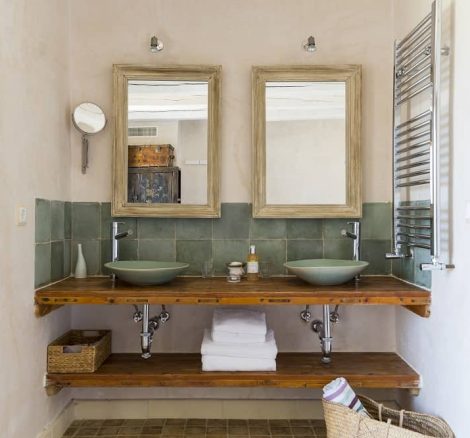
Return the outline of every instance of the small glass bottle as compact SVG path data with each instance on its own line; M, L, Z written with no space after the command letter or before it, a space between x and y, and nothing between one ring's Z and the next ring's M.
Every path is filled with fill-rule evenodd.
M255 245L250 245L250 249L247 261L247 280L258 280L259 272L259 260L256 251Z

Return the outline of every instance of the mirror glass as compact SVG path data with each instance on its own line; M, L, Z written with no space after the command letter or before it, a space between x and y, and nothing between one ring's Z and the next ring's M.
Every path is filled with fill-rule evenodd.
M268 81L265 86L266 114L266 204L346 204L346 180L346 82L295 82Z
M158 80L129 80L128 85L127 135L128 159L128 184L127 203L153 204L173 203L206 205L207 201L208 185L208 81Z
M114 135L112 216L163 217L205 218L220 217L219 119L220 107L220 87L221 67L216 65L161 65L157 66L133 65L113 65L115 130Z
M361 65L295 65L291 66L253 66L253 155L254 159L253 174L253 216L259 218L313 218L360 217L362 213L360 148L361 140Z
M97 105L93 103L88 102L84 102L79 105L74 109L72 117L73 122L76 128L84 134L90 135L95 134L103 130L106 124L106 118L104 113L102 109Z

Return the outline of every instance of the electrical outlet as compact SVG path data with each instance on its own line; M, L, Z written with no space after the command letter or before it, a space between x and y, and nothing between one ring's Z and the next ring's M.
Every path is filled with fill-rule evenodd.
M23 206L19 206L18 208L17 206L17 221L16 221L18 226L23 226L27 224L27 208Z

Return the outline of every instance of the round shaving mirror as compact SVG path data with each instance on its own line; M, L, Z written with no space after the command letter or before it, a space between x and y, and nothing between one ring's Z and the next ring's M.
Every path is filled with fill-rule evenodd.
M82 135L82 173L85 174L88 167L88 136L101 132L105 128L106 122L106 118L102 109L96 104L89 102L85 102L78 105L74 110L72 114L72 120L74 125Z

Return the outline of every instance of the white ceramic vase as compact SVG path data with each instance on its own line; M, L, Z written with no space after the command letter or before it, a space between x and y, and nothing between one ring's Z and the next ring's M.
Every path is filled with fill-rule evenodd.
M87 269L85 260L83 254L82 248L82 244L78 244L77 247L77 261L74 274L75 278L86 278L87 276Z

